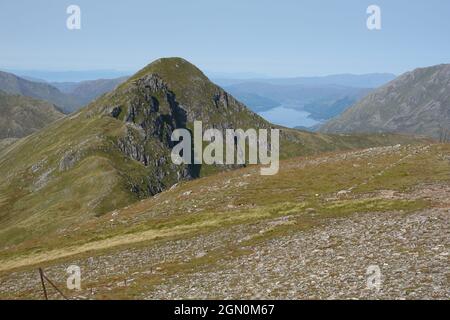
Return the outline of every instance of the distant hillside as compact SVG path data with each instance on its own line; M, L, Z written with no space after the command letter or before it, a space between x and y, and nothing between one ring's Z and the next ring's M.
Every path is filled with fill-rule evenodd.
M243 103L248 106L252 111L257 112L261 112L266 111L281 105L281 103L270 98L266 97L254 93L238 90L240 89L229 88L225 88Z
M446 64L414 70L403 75L369 95L349 109L340 116L324 125L320 130L327 133L343 133L366 132L376 133L387 132L393 132L425 135L439 139L442 134L443 130L450 130L450 65Z
M42 80L31 78L26 79L13 74L0 71L0 89L9 94L15 94L45 100L54 104L61 108L66 113L71 113L94 100L98 97L105 93L112 91L116 86L125 81L127 77L112 79L103 79L78 82L48 83Z
M86 81L78 82L55 82L51 84L62 92L71 96L75 99L80 106L86 105L100 96L115 89L118 85L126 81L129 77L120 77L122 78L110 79L102 79Z
M0 91L0 139L21 138L38 131L56 120L63 117L63 113L58 110L53 104L44 101L17 95L10 95Z
M262 82L245 82L227 86L223 87L238 99L246 103L253 111L258 112L266 111L281 105L300 111L306 111L312 115L310 117L316 120L327 120L339 114L347 108L370 92L372 89L363 88L349 87L331 84L314 85L296 84L277 84Z
M245 79L241 78L235 79L223 77L214 77L212 81L222 86L227 86L244 83L255 82L277 85L293 85L316 86L322 86L333 85L358 88L375 88L383 85L396 78L395 74L385 73L373 73L371 74L364 74L360 75L350 74L342 74L317 77L304 77L282 78L249 78Z
M260 113L280 106L298 111L309 113L309 118L317 122L322 122L330 119L340 114L374 89L385 84L395 78L394 74L366 74L360 75L346 74L317 77L273 78L238 79L216 78L212 81L222 86L239 100L245 103L252 111ZM292 120L289 114L280 114L277 118L287 117L282 122L291 124ZM311 121L299 119L298 126L304 126Z
M50 70L9 69L8 69L3 71L17 75L22 78L32 81L52 83L78 83L95 79L111 79L123 77L133 73L133 72L113 70L104 69L94 70L96 69L86 70L77 70L79 71L71 70L62 71Z
M19 77L13 74L0 71L0 89L6 93L16 95L20 95L48 101L60 107L64 112L69 113L75 110L80 104L74 97L64 94L56 88L46 83L29 81Z

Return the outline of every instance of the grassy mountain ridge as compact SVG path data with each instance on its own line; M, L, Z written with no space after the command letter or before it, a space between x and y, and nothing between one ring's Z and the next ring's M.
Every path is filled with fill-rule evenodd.
M322 126L321 131L329 133L374 132L396 132L420 135L424 135L438 139L443 129L450 130L450 64L445 64L426 68L421 68L404 74L393 81L372 93L339 116Z
M190 128L193 120L202 120L206 126L213 126L220 129L229 128L268 128L274 126L252 112L226 92L212 83L199 69L181 58L169 58L155 61L111 92L106 94L76 113L57 121L38 133L26 137L0 153L0 242L4 247L15 246L25 241L38 241L44 235L54 235L70 229L82 222L102 215L168 189L176 183L230 168L222 167L212 169L208 167L175 166L170 159L171 142L169 138L172 131L177 128ZM414 138L395 135L332 135L316 134L281 128L281 158L384 145L415 142Z

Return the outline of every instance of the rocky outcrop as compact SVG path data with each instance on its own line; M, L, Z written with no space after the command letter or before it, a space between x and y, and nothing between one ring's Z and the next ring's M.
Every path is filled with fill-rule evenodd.
M160 192L169 186L183 180L187 180L198 177L198 170L188 165L176 166L171 163L170 151L174 144L171 140L172 132L178 128L186 128L187 120L186 112L176 100L176 96L168 87L164 80L156 74L151 74L139 79L127 89L127 93L131 98L121 105L109 108L109 115L126 123L126 134L118 138L116 143L121 152L127 156L139 162L148 168L149 174L141 184L133 184L131 188L134 193L153 195Z

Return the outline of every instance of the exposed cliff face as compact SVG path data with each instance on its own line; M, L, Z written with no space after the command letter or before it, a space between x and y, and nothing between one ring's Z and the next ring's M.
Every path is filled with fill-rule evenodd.
M161 183L168 176L172 176L172 184L180 181L198 177L198 172L194 167L186 165L176 166L171 163L170 151L174 144L171 140L172 131L179 128L186 128L187 120L186 111L181 108L174 93L170 91L166 83L157 74L150 74L134 82L126 91L132 98L121 105L110 108L109 115L126 123L126 134L117 139L117 146L125 155L139 162L150 170L154 175L155 179L149 180L145 191L135 187L133 192L155 194L167 187Z
M270 128L270 124L249 110L219 87L211 83L207 77L193 65L182 59L161 59L149 65L138 74L109 94L101 98L90 108L89 113L97 113L111 117L125 124L125 133L115 139L119 150L127 156L141 163L155 177L148 186L144 186L145 191L140 187L132 187L140 194L152 195L177 182L198 177L201 170L201 165L188 165L176 166L172 164L170 153L174 144L171 140L172 131L179 128L192 130L194 121L203 121L205 131L210 128L225 129ZM215 166L215 170L231 169L237 166Z
M390 83L377 90L349 109L340 116L324 125L320 130L327 133L382 132L392 132L424 135L439 139L444 131L450 131L450 65L439 65L432 67L419 69L406 73Z
M175 94L169 90L167 86L159 76L152 74L137 81L135 85L130 88L130 94L134 97L124 106L115 106L110 114L117 119L122 119L128 123L134 124L143 130L146 139L154 138L158 140L166 147L172 147L173 145L170 138L173 131L178 128L185 128L187 123L186 111L181 108L176 100Z

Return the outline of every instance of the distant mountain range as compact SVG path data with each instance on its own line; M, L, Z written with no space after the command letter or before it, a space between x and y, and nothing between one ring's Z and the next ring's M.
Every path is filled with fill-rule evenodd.
M330 121L321 127L321 131L328 133L383 132L392 132L425 135L439 139L444 131L450 131L450 64L444 64L431 67L418 69L406 73L370 94L335 119Z
M9 94L20 95L30 97L47 101L57 106L66 113L72 113L101 95L114 89L119 84L126 80L126 77L114 79L103 79L91 81L87 81L72 83L48 83L42 80L36 79L33 81L22 78L10 73L0 71L0 89Z
M363 88L346 87L338 85L278 85L260 82L246 82L238 84L225 86L225 89L249 106L253 111L258 112L266 111L274 107L283 105L283 106L297 110L310 112L313 119L321 120L328 119L340 113L344 109L371 91L371 89Z
M223 86L227 86L250 82L264 83L276 85L292 85L315 86L333 85L358 88L376 88L394 79L396 75L388 73L372 73L370 74L364 74L360 75L350 74L341 74L325 76L311 77L276 78L249 78L245 79L241 78L213 77L212 80L216 83Z
M318 121L328 120L344 111L353 104L365 96L375 88L385 84L396 77L392 74L375 74L357 75L345 74L320 77L307 77L271 79L266 78L256 79L215 79L214 81L226 89L256 112L263 112L279 106L281 106L300 111L305 111L309 113L311 118Z
M422 134L436 138L441 136L443 130L449 130L448 125L450 117L448 113L449 95L449 65L441 65L428 68L419 69L409 72L389 83L395 76L391 74L378 74L356 75L347 74L322 77L305 77L278 79L263 78L250 80L240 79L215 79L216 82L255 112L260 113L280 107L308 112L310 118L321 122L337 117L321 127L322 131L328 133L361 132L396 132ZM38 105L46 105L44 113L48 112L50 106L67 114L74 112L128 80L128 77L92 80L79 82L48 82L33 78L24 79L13 74L0 71L0 88L3 100L13 101L12 97L6 98L6 96L20 96L41 100ZM10 138L21 137L34 130L19 129L15 131L5 126L3 132L18 132ZM32 101L37 105L36 100L22 99L22 109ZM36 128L41 128L45 122L42 115L36 115L37 121L44 120ZM309 128L299 125L296 127L316 131L320 125ZM30 115L37 110L35 108L21 113ZM375 86L382 87L374 91ZM27 117L24 123L30 123ZM29 129L35 126L29 124Z
M347 75L343 74L323 77L269 78L264 78L247 80L243 79L229 79L217 78L213 81L222 86L255 112L263 112L282 105L296 110L307 111L312 119L321 121L329 119L339 114L369 92L374 87L380 85L393 78L395 75L387 74ZM113 90L118 85L127 80L127 76L110 79L103 79L74 82L50 82L41 79L67 79L83 77L99 73L95 71L89 72L25 72L26 76L21 77L14 74L0 71L0 89L11 94L18 94L43 100L53 103L66 113L72 113L102 95ZM119 74L105 71L105 75Z
M133 72L120 71L116 70L87 70L73 71L69 70L65 71L37 70L11 69L10 68L2 70L6 72L12 73L22 78L33 81L42 82L78 82L89 81L95 79L111 79L120 78L132 74Z
M70 96L75 98L80 106L83 106L89 103L98 97L106 93L111 91L120 84L126 81L129 77L121 77L114 79L105 79L91 80L79 82L52 82L51 85L57 88L62 92Z
M73 96L71 96L63 93L53 86L46 83L30 81L19 77L13 74L0 71L0 89L6 93L16 95L20 95L37 99L44 100L56 105L67 113L71 112L81 105Z

